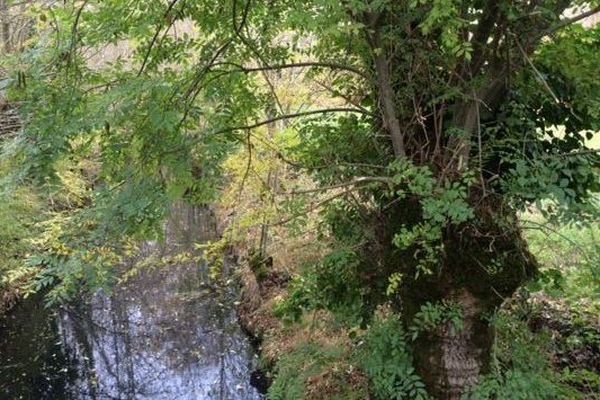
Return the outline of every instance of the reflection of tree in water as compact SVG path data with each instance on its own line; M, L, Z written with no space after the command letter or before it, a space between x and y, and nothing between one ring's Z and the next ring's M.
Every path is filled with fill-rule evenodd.
M63 350L57 328L57 319L55 313L43 306L43 295L39 293L33 295L22 301L13 308L10 313L0 317L0 399L70 399L68 395L62 396L67 393L71 381L77 378L76 372L68 368L68 357Z
M150 398L237 399L258 399L255 389L249 385L252 358L248 343L238 327L230 288L205 285L207 269L191 261L166 267L145 269L111 294L97 293L89 304L87 310L71 310L62 317L63 337L79 362L80 378L76 388L85 398L118 399ZM193 244L209 239L208 232L214 232L214 221L207 217L207 212L196 208L179 206L174 209L165 231L165 244L145 244L138 258L154 255L169 256L185 251L193 251Z

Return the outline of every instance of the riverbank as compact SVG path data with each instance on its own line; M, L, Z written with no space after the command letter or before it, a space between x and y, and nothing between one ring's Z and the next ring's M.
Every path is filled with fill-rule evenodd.
M238 268L238 276L241 288L238 316L242 328L252 339L253 343L260 355L260 365L265 384L269 387L269 398L280 399L331 400L329 399L362 400L369 398L369 382L353 358L357 346L349 331L334 322L332 314L324 310L314 311L295 323L288 322L277 316L277 308L288 294L290 275L278 265L269 265L269 269L257 273L257 268L251 268L249 261L242 259Z
M267 270L250 266L250 258L241 258L238 268L238 277L242 288L238 316L243 329L252 337L261 357L261 367L270 386L269 398L279 400L308 400L381 398L373 394L376 388L366 372L359 356L371 357L363 352L364 343L372 339L374 329L379 332L393 314L383 308L379 310L370 327L363 329L344 326L329 312L322 310L306 310L297 321L289 321L278 312L280 304L294 294L290 289L290 275L277 264L269 265ZM474 396L519 395L521 385L533 385L537 398L578 399L595 400L600 393L600 320L592 313L572 306L543 292L532 295L524 289L507 301L496 317L497 340L494 354L496 369L493 373L482 377L481 385L476 388Z

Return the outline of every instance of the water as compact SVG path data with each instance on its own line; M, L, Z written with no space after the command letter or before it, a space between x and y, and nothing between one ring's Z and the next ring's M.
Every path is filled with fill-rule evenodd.
M39 299L34 298L22 303L0 322L0 399L187 399L252 400L262 398L250 382L250 377L256 366L256 359L248 340L238 326L234 303L237 297L231 283L215 285L208 279L206 266L194 260L180 260L165 266L142 268L139 273L109 293L100 291L87 301L52 312L39 307ZM214 220L206 210L179 205L174 207L166 228L166 239L164 244L145 243L135 261L161 256L167 257L193 251L193 244L209 239L214 234Z

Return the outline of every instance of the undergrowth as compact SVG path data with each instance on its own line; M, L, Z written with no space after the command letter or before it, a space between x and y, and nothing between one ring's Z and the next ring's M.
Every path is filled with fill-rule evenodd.
M494 347L492 365L493 371L483 377L480 383L468 394L463 397L467 399L497 399L532 400L555 399L572 399L581 398L581 394L571 387L561 378L561 374L553 369L550 363L549 357L552 353L552 339L548 332L532 333L526 323L513 314L503 312L496 315L492 322L496 328L497 339Z
M275 369L276 377L270 389L268 399L273 400L289 400L306 399L359 400L369 398L362 376L354 374L354 366L350 363L348 350L341 346L333 344L324 347L314 342L308 341L300 344L293 350L280 359Z
M355 356L358 364L368 377L371 384L371 390L375 399L379 400L424 399L428 398L425 386L415 371L412 362L412 357L407 336L400 320L395 314L385 318L377 318L374 323L366 332L356 352Z
M600 346L600 331L594 316L598 310L600 251L600 230L596 227L558 226L550 230L528 230L527 234L532 252L538 256L541 264L540 276L506 303L495 315L489 317L497 333L492 358L491 371L480 378L480 382L462 397L466 400L506 400L600 399L600 376L596 367ZM317 342L303 343L276 362L274 383L269 393L269 399L316 399L311 386L317 384L316 375L322 380L329 379L331 398L342 399L368 398L377 400L398 399L425 399L429 397L412 364L411 344L415 334L436 324L450 321L457 331L461 328L460 311L449 305L428 305L410 327L404 326L398 314L390 312L364 319L360 292L353 286L354 272L359 267L350 253L338 252L318 264L307 266L292 279L286 298L275 303L274 312L292 331L312 310L323 309L333 314L330 324L314 328L331 337L349 336L352 348L323 347ZM341 366L363 376L368 385L357 394L349 390L348 375L331 376L323 372ZM342 276L347 286L331 285L332 281L339 282Z

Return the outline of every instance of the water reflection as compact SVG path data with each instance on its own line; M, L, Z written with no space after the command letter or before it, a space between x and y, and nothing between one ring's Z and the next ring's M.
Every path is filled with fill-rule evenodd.
M17 399L60 399L71 398L66 395L66 385L68 381L74 379L74 372L69 368L57 330L57 315L40 306L42 302L41 296L35 296L24 301L9 314L0 318L0 399L12 400Z
M58 330L63 358L68 360L70 375L65 375L61 394L43 395L36 398L113 399L260 399L259 395L249 382L255 359L247 339L239 328L233 304L235 292L228 286L218 287L210 284L205 267L193 260L159 268L146 268L111 293L99 292L89 302L66 308L57 319ZM214 231L214 220L206 210L179 205L174 208L166 228L166 239L164 244L145 243L137 260L158 255L167 256L193 250L193 244L209 239Z

